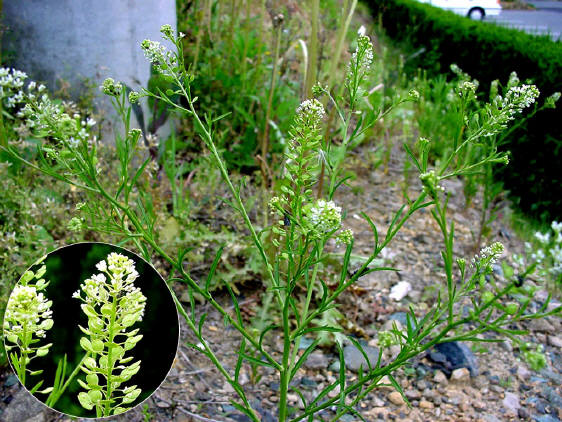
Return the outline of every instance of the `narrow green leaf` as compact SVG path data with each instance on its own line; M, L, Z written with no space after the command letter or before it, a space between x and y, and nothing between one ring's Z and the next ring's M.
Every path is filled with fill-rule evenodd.
M235 382L238 383L238 380L240 371L243 361L243 356L245 352L246 340L245 338L242 338L240 345L239 352L239 357L238 357L235 369L234 378Z
M378 240L379 240L378 236L378 232L376 226L372 220L366 213L362 212L359 214L367 221L370 226L374 236L374 244L375 242L374 248L375 252L378 248Z
M356 339L352 337L348 337L348 338L359 351L361 353L367 364L367 368L369 372L371 372L373 368L369 358L368 357L362 346Z
M394 377L389 373L387 375L392 385L401 395L404 401L408 406L408 407L412 407L404 393L403 389L402 388L398 383Z
M420 173L423 173L423 171L420 165L418 160L413 153L407 143L404 143L403 145L408 155L411 159Z
M31 390L28 391L32 394L33 394L40 388L43 383L43 380L39 381Z
M310 354L314 351L320 342L320 338L316 338L305 350L304 352L299 359L298 359L293 368L290 375L290 379L293 379L297 372L300 368L306 361L306 360Z
M210 289L211 282L215 274L218 265L225 245L221 245L217 251L215 257L208 274L205 285L205 292L209 293L209 287Z

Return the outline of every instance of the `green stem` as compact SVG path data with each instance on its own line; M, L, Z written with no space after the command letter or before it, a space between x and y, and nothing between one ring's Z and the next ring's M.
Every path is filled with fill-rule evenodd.
M280 372L280 385L279 408L279 415L278 422L285 422L287 418L288 412L287 405L288 407L288 401L287 397L290 379L291 367L289 360L291 352L291 347L290 326L291 322L289 318L289 299L286 297L283 309L283 350L282 369Z
M258 416L252 408L242 388L230 375L218 359L213 351L204 339L199 335L199 331L192 320L184 309L177 296L173 295L173 298L180 313L184 318L190 328L196 335L205 349L205 354L215 366L237 393L250 413L249 415L254 422L259 422L260 420Z
M115 334L114 332L118 298L114 294L112 297L113 300L111 313L110 317L108 350L107 359L108 359L107 364L108 366L106 378L107 382L105 397L106 402L103 414L103 416L109 416L111 409L112 381L112 377L113 367L114 366L112 356Z
M28 360L29 348L29 343L27 339L27 323L23 323L23 341L22 354L21 359L19 363L19 377L21 382L25 387L26 377L26 368Z
M322 255L326 242L322 240L322 244L318 250L318 255L313 270L310 281L307 286L307 295L305 301L303 310L301 315L301 319L299 327L304 327L305 322L308 315L309 309L310 304L312 299L312 293L314 290L315 282L319 266L319 259ZM300 346L302 336L298 336L294 339L295 341L295 345L291 358L291 370L293 366Z

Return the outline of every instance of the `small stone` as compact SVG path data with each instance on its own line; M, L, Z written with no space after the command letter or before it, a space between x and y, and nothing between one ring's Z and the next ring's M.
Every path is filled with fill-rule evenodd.
M454 370L463 367L469 369L472 376L476 376L479 374L477 358L467 345L461 342L453 342L440 343L431 348L428 355L429 359L436 363L438 365L434 365L435 369L439 369L448 375Z
M401 394L397 391L393 391L386 397L390 400L389 401L396 405L403 405L404 403L404 401Z
M381 399L379 397L375 397L372 401L373 406L376 407L383 407L385 406L385 402Z
M223 384L223 391L226 393L234 393L235 391L231 384L227 382ZM203 392L199 392L195 394L196 398L203 401L210 400L210 396Z
M368 365L362 353L353 345L347 345L344 349L344 356L346 368L356 372L362 367L364 371L368 371ZM371 365L374 367L377 362L379 354L379 349L369 346L362 346L363 350L367 356Z
M534 420L537 422L559 422L559 419L550 415L546 414L545 415L535 416L533 416Z
M421 400L419 404L419 407L425 409L432 409L434 408L434 404L433 403L426 400Z
M437 383L446 385L448 382L448 380L446 376L442 371L438 370L436 370L433 379L433 381L437 382Z
M320 351L315 351L309 355L304 365L306 367L312 369L326 369L329 365L329 361L326 355L325 355Z
M403 324L399 321L401 320L393 319L388 319L383 325L383 327L382 327L384 331L388 331L393 330L394 326L396 326L397 330L402 331ZM398 313L401 314L403 313Z
M541 318L542 319L532 319L529 323L529 330L532 332L542 332L551 333L551 334L555 332L555 329L553 325L545 319Z
M389 316L389 320L393 320L399 322L402 326L406 326L407 324L407 316L406 312L395 312Z
M13 399L4 410L1 416L3 421L8 422L19 422L32 419L37 422L46 420L42 412L44 409L44 405L32 396L27 390L21 389L15 394Z
M480 400L474 400L472 403L472 405L476 410L481 411L486 410L487 406L485 402Z
M289 393L288 395L287 393L287 400L291 403L297 403L299 400L299 396L296 394Z
M507 340L501 342L501 346L508 352L513 352L513 347L511 341Z
M548 344L554 347L561 348L562 348L562 340L560 337L554 336L548 336Z
M405 393L406 397L411 400L418 399L421 397L421 393L417 390L409 389L411 390L406 390Z
M527 368L527 367L523 365L519 365L517 368L517 372L516 373L518 378L522 381L527 380L531 377L531 373Z
M530 413L529 412L526 408L522 407L518 409L518 415L520 419L526 420L530 417Z
M13 374L12 374L7 377L5 383L4 381L4 386L6 387L10 387L18 383L19 382L17 377Z
M466 368L458 368L453 371L451 375L451 379L452 381L463 382L470 380L470 371Z
M510 392L506 392L503 400L502 403L505 408L511 411L516 414L517 414L517 410L521 407L519 401L519 396L515 394Z
M338 383L335 388L328 393L328 397L332 398L337 397L340 393L340 386Z

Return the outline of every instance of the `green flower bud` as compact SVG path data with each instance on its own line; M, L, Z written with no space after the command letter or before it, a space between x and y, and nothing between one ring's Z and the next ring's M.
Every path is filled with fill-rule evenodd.
M120 95L122 91L122 87L121 83L117 83L111 78L106 78L100 88L104 94L115 97Z
M139 100L140 96L139 92L131 91L130 90L128 98L130 103L133 104L137 104Z

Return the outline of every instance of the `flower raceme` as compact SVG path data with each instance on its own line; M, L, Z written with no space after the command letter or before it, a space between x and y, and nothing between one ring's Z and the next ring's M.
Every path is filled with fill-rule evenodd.
M28 365L31 360L37 357L45 356L52 344L38 345L38 342L46 337L46 332L53 327L52 310L52 302L41 292L50 284L42 278L46 271L44 264L37 272L27 271L22 277L19 284L14 289L7 304L3 326L7 352L17 349L9 354L10 359L21 382L25 385L26 373L38 374L42 371L30 371Z
M140 329L129 329L136 323L142 320L146 304L146 298L134 283L139 276L131 259L118 253L110 253L105 260L100 261L95 267L101 272L93 275L82 283L81 288L72 295L82 301L81 309L88 316L88 328L79 327L87 335L80 340L80 345L90 355L85 359L81 369L86 373L86 382L79 380L80 385L86 390L78 394L78 398L82 406L89 410L95 408L98 417L122 413L129 408L123 405L133 403L142 391L136 385L124 387L121 386L140 370L140 361L132 362L133 356L125 357L125 353L134 348L143 336L138 333Z

